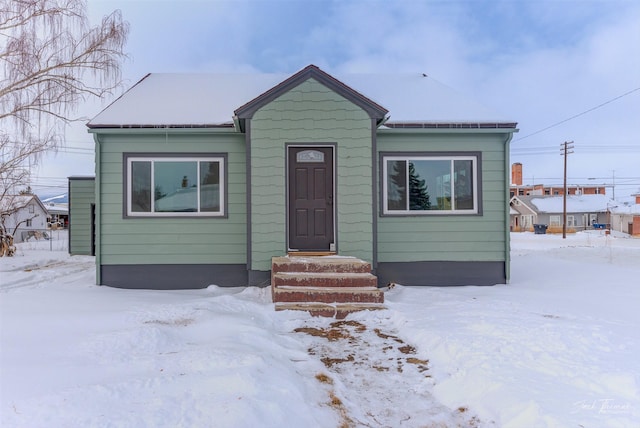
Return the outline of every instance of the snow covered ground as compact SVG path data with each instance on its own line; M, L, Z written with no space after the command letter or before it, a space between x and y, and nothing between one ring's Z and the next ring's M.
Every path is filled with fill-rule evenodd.
M268 289L211 287L201 290L179 291L125 290L94 286L93 257L71 256L47 243L20 244L16 258L0 258L0 426L5 427L413 427L640 427L640 240L594 231L569 235L565 241L557 235L512 234L512 284L489 287L395 287L385 294L388 310L355 314L342 321L310 317L302 312L274 312Z

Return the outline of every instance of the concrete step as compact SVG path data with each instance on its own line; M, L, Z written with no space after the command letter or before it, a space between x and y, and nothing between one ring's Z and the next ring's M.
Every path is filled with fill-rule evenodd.
M273 299L274 303L280 303L284 302L291 303L338 303L342 304L349 303L384 303L384 293L375 287L321 287L299 286L280 286L273 289Z
M308 312L313 316L332 317L338 319L344 319L349 314L355 312L366 310L382 310L387 308L381 304L369 304L365 303L355 304L333 304L311 303L276 303L274 308L278 311L289 310L305 311Z
M365 310L383 309L384 293L377 288L377 277L371 274L371 265L364 261L353 257L331 256L294 256L290 255L285 257L273 257L271 281L272 296L277 310L299 310L306 311L315 316L322 316L343 318L348 314L356 311Z
M367 262L353 257L333 256L309 257L288 257L272 257L272 272L276 273L285 272L328 272L371 273L371 265Z
M334 287L377 287L377 277L370 273L334 272L280 272L272 274L272 285L276 287L283 286Z

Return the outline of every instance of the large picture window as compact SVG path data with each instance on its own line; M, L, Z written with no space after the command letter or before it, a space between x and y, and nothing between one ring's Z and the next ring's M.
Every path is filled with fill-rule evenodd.
M478 156L401 156L389 155L383 157L383 214L392 214L416 215L423 214L478 214L478 174L477 170Z
M224 216L224 171L225 163L223 157L142 157L126 156L127 178L127 216Z

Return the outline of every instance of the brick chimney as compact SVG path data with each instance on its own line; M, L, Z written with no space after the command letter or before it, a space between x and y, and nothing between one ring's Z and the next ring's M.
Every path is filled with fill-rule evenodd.
M511 177L511 181L513 185L521 186L523 182L522 175L522 164L520 163L513 163L512 166Z
M640 193L634 195L635 197L635 202L636 204L640 204Z

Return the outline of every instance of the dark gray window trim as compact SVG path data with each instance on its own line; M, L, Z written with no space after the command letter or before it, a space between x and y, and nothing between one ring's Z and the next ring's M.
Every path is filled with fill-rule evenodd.
M227 219L228 217L228 153L198 152L182 152L178 153L170 152L124 152L122 165L123 169L122 174L123 179L122 188L122 198L123 202L122 207L122 219L172 219L176 218L185 219ZM223 215L217 216L191 216L187 215L177 216L130 216L127 214L128 210L128 191L127 182L128 184L127 166L129 158L135 158L137 157L165 158L198 157L218 157L223 158L224 168L224 193L223 197L224 203L224 210Z
M482 168L482 151L385 151L378 153L378 167L379 187L378 191L379 199L378 208L380 217L389 217L393 218L404 217L417 217L421 218L442 217L475 217L483 215L483 191ZM388 214L384 213L383 203L385 195L383 195L383 164L385 156L404 156L408 157L423 156L444 157L467 156L473 156L477 158L477 181L478 201L477 213L432 213L428 215L420 214Z

